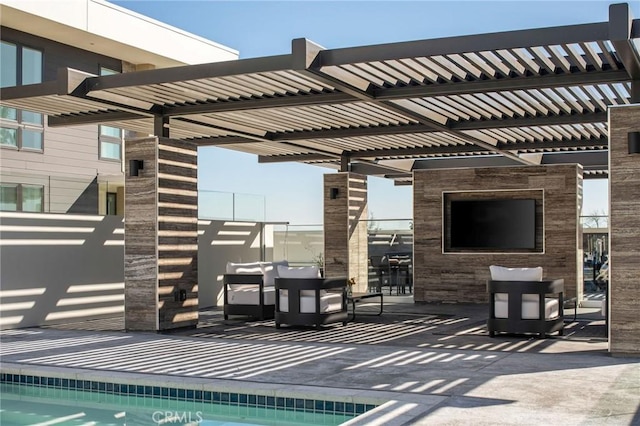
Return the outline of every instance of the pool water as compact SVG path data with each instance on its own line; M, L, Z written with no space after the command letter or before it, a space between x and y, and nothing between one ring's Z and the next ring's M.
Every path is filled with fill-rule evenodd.
M141 425L198 425L207 426L222 425L226 426L283 425L338 425L355 417L357 414L334 413L258 407L247 405L219 404L211 402L170 399L112 393L100 393L77 389L60 389L23 384L4 383L0 385L0 422L1 426L24 425Z

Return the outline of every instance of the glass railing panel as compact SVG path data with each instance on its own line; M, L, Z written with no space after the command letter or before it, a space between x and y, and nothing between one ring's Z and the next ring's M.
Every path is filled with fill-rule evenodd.
M285 259L289 261L290 266L308 266L315 265L321 268L324 266L324 233L322 225L279 225L274 227L273 238L273 260Z
M200 190L198 193L198 217L201 219L205 219L234 220L234 194L225 192Z
M609 220L608 216L604 215L590 215L588 216L580 216L580 222L583 228L607 229L609 225Z
M246 221L265 222L265 197L260 195L203 190L199 190L198 195L198 215L200 219L227 220Z
M581 216L583 251L583 299L580 304L585 307L599 307L606 294L609 279L608 276L609 220L608 216L600 215L591 215L589 216Z
M265 222L265 196L250 194L234 193L234 214L233 219L243 221L252 221Z
M413 258L413 221L409 219L386 219L382 220L365 220L367 228L368 270L368 286L370 291L377 290L394 294L409 294L412 290Z

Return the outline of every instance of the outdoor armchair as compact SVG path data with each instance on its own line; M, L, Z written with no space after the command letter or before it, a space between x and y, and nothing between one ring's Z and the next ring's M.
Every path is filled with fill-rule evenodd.
M224 320L228 319L229 315L240 315L253 317L261 320L273 318L275 309L275 290L274 286L278 265L288 265L288 261L278 262L227 263L226 273L223 277L224 295Z
M564 320L563 306L564 284L564 279L543 279L543 271L542 267L532 268L508 268L490 265L491 279L487 282L490 310L487 325L490 336L494 336L497 332L516 333L535 333L544 338L547 333L558 331L561 336L563 334Z
M347 307L347 277L333 278L321 278L317 267L291 268L279 266L278 271L279 277L275 279L276 297L275 322L278 329L283 324L298 326L314 326L318 328L326 324L340 322L345 326L348 320Z

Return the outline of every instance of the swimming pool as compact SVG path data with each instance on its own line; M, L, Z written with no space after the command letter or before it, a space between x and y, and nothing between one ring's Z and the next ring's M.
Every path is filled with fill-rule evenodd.
M374 404L363 404L288 397L261 395L222 391L199 390L175 387L141 385L129 383L86 380L21 374L1 373L0 378L0 425L60 424L125 425L226 425L338 425L374 408Z

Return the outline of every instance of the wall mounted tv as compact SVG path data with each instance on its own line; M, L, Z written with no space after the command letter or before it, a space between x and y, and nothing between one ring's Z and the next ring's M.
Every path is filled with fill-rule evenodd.
M495 250L499 251L510 250L534 250L536 246L536 201L532 199L488 199L486 200L451 200L450 207L450 222L447 227L450 233L448 248L455 250Z

